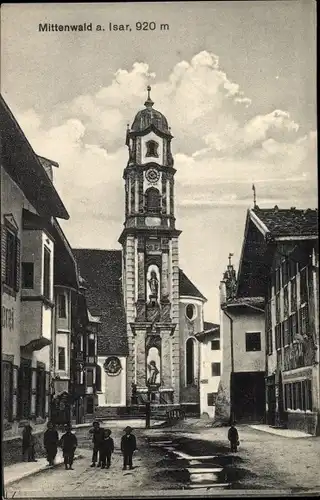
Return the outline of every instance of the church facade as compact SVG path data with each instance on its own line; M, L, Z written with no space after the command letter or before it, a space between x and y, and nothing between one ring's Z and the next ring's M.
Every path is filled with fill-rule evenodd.
M106 416L110 407L121 413L121 409L142 405L148 397L157 405L182 405L192 413L199 414L199 343L195 334L204 330L203 305L207 300L179 267L179 236L181 232L176 227L174 185L175 170L171 147L172 135L166 117L153 108L149 87L144 109L138 112L126 135L129 158L123 173L125 192L125 208L124 227L119 239L122 250L74 249L82 275L86 281L87 295L90 311L101 318L101 327L98 337L98 361L100 368L96 414Z

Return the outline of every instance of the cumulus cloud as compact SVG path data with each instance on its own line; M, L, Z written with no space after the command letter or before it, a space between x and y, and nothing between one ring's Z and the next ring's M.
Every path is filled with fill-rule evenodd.
M50 116L39 116L32 110L26 110L17 118L36 152L59 162L60 167L55 173L56 185L71 215L74 231L84 224L89 235L104 219L108 221L109 236L116 240L123 215L123 186L122 173L127 161L127 152L124 145L126 124L131 123L137 111L143 107L147 84L152 84L152 98L155 102L155 107L166 115L172 128L177 184L177 201L183 206L194 206L204 204L246 204L245 189L250 199L252 181L269 187L264 190L263 200L272 200L272 190L275 184L283 186L278 195L293 205L292 193L299 194L292 186L304 185L304 196L315 196L316 156L316 132L300 134L299 126L286 110L275 109L264 115L254 110L254 105L237 83L232 81L221 68L218 56L203 50L188 61L182 61L175 65L166 80L158 81L146 62L135 62L130 70L119 69L114 75L110 85L101 89L94 95L82 95L55 108ZM285 179L287 189L283 189ZM221 186L215 190L211 186ZM248 119L248 106L251 115Z

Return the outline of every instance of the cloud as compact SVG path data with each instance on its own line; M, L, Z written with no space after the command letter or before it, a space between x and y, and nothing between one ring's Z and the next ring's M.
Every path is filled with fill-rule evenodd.
M227 205L242 206L251 199L251 182L260 183L263 188L260 199L273 201L276 192L280 199L296 205L299 201L292 199L301 193L301 200L315 198L316 158L316 133L312 131L301 135L299 126L286 110L276 109L262 115L237 83L232 81L221 68L218 56L204 50L187 61L182 61L175 65L166 80L156 82L156 76L145 62L135 62L130 70L118 69L110 85L102 88L95 95L81 95L69 102L57 106L49 116L39 116L32 108L18 115L19 122L36 152L59 162L60 167L55 173L55 183L71 215L74 239L78 239L81 226L81 239L91 240L97 228L102 229L105 216L105 231L102 242L116 241L123 221L123 201L124 191L122 173L127 161L127 152L124 145L126 124L131 123L137 111L142 108L146 95L146 85L153 82L151 95L155 103L154 107L166 115L172 128L176 175L176 198L180 206Z

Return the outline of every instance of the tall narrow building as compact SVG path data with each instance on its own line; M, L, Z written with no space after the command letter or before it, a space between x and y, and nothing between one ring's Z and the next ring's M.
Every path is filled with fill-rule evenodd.
M178 240L180 232L175 228L174 205L174 178L175 172L171 150L172 135L166 118L158 111L153 108L154 104L150 97L150 87L148 87L148 98L145 103L145 109L137 113L131 128L127 130L127 144L129 151L129 160L124 171L125 189L125 216L124 229L119 240L123 249L123 288L125 292L124 300L127 320L127 330L129 350L128 379L134 379L137 386L137 392L147 392L147 384L159 386L162 398L168 402L179 402L179 381L178 377L180 356L179 335L179 287ZM145 369L146 363L149 371Z
M123 173L125 193L124 227L119 239L122 250L105 250L83 249L75 250L81 274L85 278L88 289L88 305L91 312L101 318L101 329L98 341L98 362L101 368L101 391L98 395L96 416L125 413L130 407L143 405L149 393L154 404L162 405L179 404L192 414L199 414L199 343L194 334L203 330L203 307L205 298L179 267L179 236L181 232L176 227L174 207L174 178L176 173L171 148L172 135L166 117L154 108L149 86L144 109L138 112L126 133L126 144L128 148L128 161Z

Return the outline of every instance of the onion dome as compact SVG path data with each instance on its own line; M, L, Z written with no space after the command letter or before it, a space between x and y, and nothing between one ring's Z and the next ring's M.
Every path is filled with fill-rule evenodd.
M166 134L171 135L167 120L163 114L153 108L154 103L150 97L151 86L148 86L147 89L148 93L148 97L145 103L145 109L138 112L133 122L131 129L132 132L139 132L147 129L151 124L158 130Z

